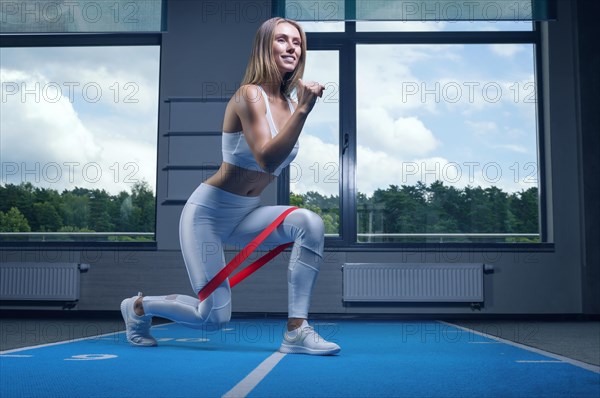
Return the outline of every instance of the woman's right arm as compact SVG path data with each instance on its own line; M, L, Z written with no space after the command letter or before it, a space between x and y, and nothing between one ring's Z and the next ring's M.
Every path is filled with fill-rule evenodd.
M321 96L324 89L322 85L315 83L306 84L299 80L297 90L298 104L294 112L276 136L272 137L269 125L266 116L266 105L261 94L256 86L248 85L242 88L242 100L238 104L237 112L240 119L247 142L257 162L262 169L270 172L276 169L287 157L292 150L301 132L307 117L313 108L317 98Z

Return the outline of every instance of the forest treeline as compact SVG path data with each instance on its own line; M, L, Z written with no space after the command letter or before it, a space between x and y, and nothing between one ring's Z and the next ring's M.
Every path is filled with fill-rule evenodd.
M468 186L461 189L436 181L428 186L420 182L415 185L390 186L385 189L378 189L370 196L359 193L357 199L358 233L538 233L538 190L536 186L519 192L507 193L496 187L485 188ZM133 184L130 192L122 191L115 195L99 189L76 188L59 192L52 189L36 187L29 183L0 185L0 232L155 232L155 197L148 183L143 181ZM310 209L322 216L328 234L338 234L340 224L339 199L337 195L325 196L317 192L311 191L304 194L291 193L290 204Z
M155 197L148 183L143 180L132 185L130 192L122 191L115 195L109 194L106 190L100 189L75 188L71 190L65 190L61 193L53 189L36 187L29 183L0 185L0 232L155 232Z
M360 192L357 197L358 233L454 233L458 234L471 233L488 233L535 234L539 233L538 218L539 201L537 186L519 192L507 193L494 186L486 188L468 186L461 189L436 181L429 185L419 182L415 185L391 185L386 189L377 189L370 197ZM326 233L337 234L339 230L339 201L336 195L324 196L316 192L309 192L302 195L292 194L291 204L308 208L320 214L325 223ZM539 238L520 238L511 240L521 242L536 241Z

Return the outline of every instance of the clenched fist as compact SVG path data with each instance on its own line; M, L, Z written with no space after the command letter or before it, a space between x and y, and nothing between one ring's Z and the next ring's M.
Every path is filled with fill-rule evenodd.
M297 89L298 107L302 107L307 113L312 110L318 97L322 97L325 87L317 82L303 82L300 78L297 85Z

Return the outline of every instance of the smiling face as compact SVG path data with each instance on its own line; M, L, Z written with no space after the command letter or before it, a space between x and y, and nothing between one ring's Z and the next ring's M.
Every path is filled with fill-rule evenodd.
M273 86L278 86L284 95L289 95L297 84L298 80L303 77L307 55L306 36L301 26L294 21L276 17L263 22L257 32L250 57L243 80L242 85L249 84Z
M294 71L297 66L302 53L302 43L301 36L297 28L291 24L286 22L282 22L275 27L272 46L274 61L282 76L286 74Z

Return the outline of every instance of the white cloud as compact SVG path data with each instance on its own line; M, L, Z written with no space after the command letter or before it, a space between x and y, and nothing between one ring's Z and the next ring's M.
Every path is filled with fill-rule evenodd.
M312 53L307 57L307 61L304 78L305 81L317 81L325 86L325 90L322 97L318 99L306 122L303 135L307 132L318 136L326 142L337 142L338 138L340 89L338 72L339 58L337 51L317 51Z
M0 105L2 109L2 130L4 159L12 157L17 153L21 154L21 159L35 159L39 161L48 161L52 159L60 159L60 154L65 158L75 162L97 157L99 152L99 148L93 136L80 120L72 105L66 97L60 97L56 102L44 100L39 90L33 89L38 84L43 87L49 80L44 76L37 74L28 74L23 71L15 71L0 69L0 80L5 88L7 82L14 84L20 89L15 95L6 96ZM21 95L23 86L30 89L32 94Z
M395 157L383 151L376 151L360 145L357 149L357 190L370 196L377 189L386 189L391 185L415 185L418 181L428 185L439 180L447 186L453 186L459 189L469 186L486 188L495 186L507 192L512 192L530 188L534 186L534 182L526 180L527 175L531 175L531 164L527 170L522 170L515 178L515 164L492 161L453 161L440 156L435 156L424 158L405 158Z
M494 148L503 149L513 152L524 154L528 153L528 151L523 145L513 144L504 144L502 145L495 145L491 146Z
M444 70L452 65L461 65L462 57L460 50L465 46L459 45L359 45L357 49L357 109L370 108L382 108L394 117L403 116L407 117L419 114L440 114L439 107L444 102L441 97L444 93L441 89L439 78L432 82L424 75L420 67L424 64L437 65Z
M515 164L500 161L453 160L440 156L421 157L417 156L405 156L385 148L376 149L362 145L357 145L357 153L356 186L358 191L370 196L377 189L386 189L391 185L415 185L418 181L429 185L436 181L441 181L446 185L461 189L467 186L480 186L484 188L495 186L507 192L512 192L530 188L534 183L525 180L526 176L531 174L531 165L526 169L520 170L520 174L516 175ZM304 193L308 191L316 191L326 196L339 194L338 180L339 176L338 145L324 143L319 137L303 133L301 137L300 152L291 167L291 192ZM496 147L519 152L518 146L498 145Z
M512 58L516 54L520 52L525 50L525 46L520 44L491 44L490 47L491 51L498 56Z
M339 193L339 149L338 145L326 143L318 137L308 134L303 133L300 138L299 143L300 147L299 154L290 167L290 190L295 193L304 193L308 191L316 191L325 195L333 195L337 196Z
M108 108L98 104L89 104L95 112L78 112L76 108L77 103L66 96L45 95L42 88L57 80L35 71L31 72L1 68L0 74L3 90L9 86L20 90L14 94L5 95L0 105L2 117L0 121L2 170L1 183L11 183L30 182L36 185L61 191L75 186L106 190L112 193L130 190L132 183L143 178L154 188L156 172L156 143L151 140L144 142L134 135L141 131L121 131L128 134L114 134L115 126L133 126L137 123L129 117L118 117ZM156 123L141 113L136 122L150 129L143 134L156 137ZM104 124L96 122L104 116L111 121ZM22 97L23 87L34 92Z
M370 196L377 189L386 189L391 185L414 185L420 181L429 184L437 180L444 180L444 174L450 175L453 171L448 168L445 169L441 166L448 164L448 160L440 157L420 158L402 158L380 150L374 150L370 148L359 145L357 149L357 190Z
M156 114L158 98L158 75L154 76L143 76L135 71L117 70L109 70L106 66L102 65L94 68L79 70L70 70L67 66L66 75L77 76L81 85L79 89L83 96L90 96L94 100L98 97L98 102L113 109L114 112L131 115L143 113L146 114ZM90 94L85 94L83 87L86 87ZM99 89L102 94L95 94Z
M496 123L492 121L474 121L468 120L464 122L472 128L473 132L477 135L485 135L492 132L495 132L499 129Z
M361 145L368 147L376 151L383 151L394 155L415 156L425 155L438 147L440 143L435 137L433 133L416 117L401 117L394 119L384 110L380 108L358 109L358 134Z
M0 49L3 69L22 70L34 78L33 85L37 83L43 100L53 99L55 86L60 89L59 96L68 98L77 111L82 112L93 106L92 112L97 112L100 106L110 108L110 113L118 113L135 117L144 114L146 118L156 118L158 99L159 47L122 47L69 48L36 48L35 50L18 48L10 48ZM39 75L43 75L44 80L40 80ZM35 87L25 86L29 90Z

